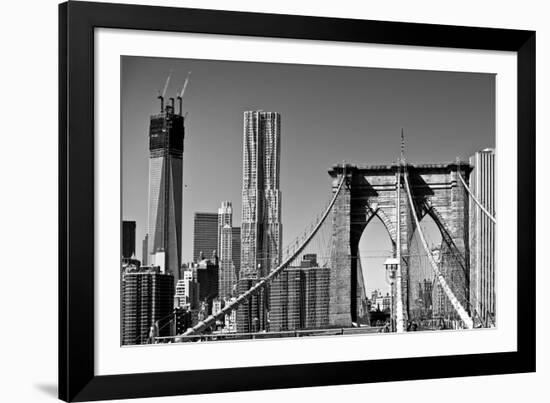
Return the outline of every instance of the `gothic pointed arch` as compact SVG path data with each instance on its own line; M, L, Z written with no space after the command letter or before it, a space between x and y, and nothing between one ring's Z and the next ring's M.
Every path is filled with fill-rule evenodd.
M367 226L374 216L378 216L378 217L382 222L394 246L396 245L397 239L396 235L397 233L396 227L390 218L382 208L375 204L371 205L372 206L367 206L367 210L365 218L365 223L366 221L365 227Z

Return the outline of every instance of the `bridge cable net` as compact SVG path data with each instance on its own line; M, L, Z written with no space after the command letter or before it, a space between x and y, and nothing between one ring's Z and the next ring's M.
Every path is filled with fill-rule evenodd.
M490 327L490 321L482 317L478 312L477 308L480 304L479 299L477 293L474 292L470 294L470 312L472 312L472 318L474 321L474 327ZM492 221L492 223L496 225L496 219L481 202L471 191L467 185L462 175L458 174L459 179L467 192L471 198L476 204L479 209L485 214L486 218Z
M175 312L172 312L154 321L153 327L157 328L156 333L160 332L160 330L164 329L167 325L173 322L175 316ZM137 336L132 344L143 344L143 339L148 340L150 337L151 329L149 328L144 331L144 333ZM164 321L167 321L163 325L159 325Z
M441 287L430 262L430 257L425 251L416 228L412 237L408 255L409 261L409 269L408 273L409 279L408 296L410 303L409 319L413 321L423 329L441 329L442 324L445 328L455 328L458 315ZM461 260L447 243L447 239L443 236L430 239L429 227L423 227L423 235L443 277L450 281L452 291L459 301L468 306L468 312L475 312L472 308L476 299L474 295L470 295L468 282L463 274ZM476 318L472 317L475 326ZM424 224L424 218L419 223Z
M404 174L405 184L405 188L412 214L420 239L436 278L439 284L455 310L467 329L473 329L473 321L468 314L454 293L444 277L431 251L430 250L422 229L419 222L409 185L408 174L406 171Z
M322 267L326 267L330 261L330 253L325 252L330 250L331 239L327 229L332 225L324 225L325 230L321 230L332 210L334 204L345 182L346 175L344 168L344 172L333 197L328 204L323 213L317 216L317 220L311 225L286 248L284 261L248 290L240 295L234 300L226 305L219 311L209 316L184 332L182 336L188 336L203 332L216 324L216 320L222 320L225 316L262 290L283 271L291 266L305 255L314 251L312 250L324 252L318 254L319 264Z
M424 207L429 215L434 219L441 235L441 239L439 251L439 264L440 270L445 278L449 281L449 276L451 284L456 286L452 288L454 293L462 303L467 305L467 309L475 323L476 317L474 308L477 303L477 297L474 293L470 293L470 278L469 265L465 258L464 252L459 249L453 240L449 229L444 223L443 219L436 210L433 209L430 203L424 202ZM438 319L446 315L446 319L453 320L448 314L449 310L447 306L449 302L436 281L437 288L434 288L436 299L439 304L436 308ZM433 245L428 238L425 231L423 236L427 239L428 243Z
M457 174L462 184L469 195L476 204L485 215L495 224L496 224L496 220L495 218L482 204L470 190L461 174Z
M433 328L437 326L435 319L440 311L439 306L439 302L441 298L447 298L440 294L441 289L429 261L428 255L424 252L424 248L418 238L418 230L416 230L411 238L411 242L408 252L408 276L409 280L408 295L409 304L410 308L409 319L415 322L422 328ZM432 242L425 232L426 240L433 254L436 251L441 251L440 242ZM438 264L441 265L441 259Z
M328 215L305 247L298 253L287 267L278 273L268 287L268 319L266 323L266 331L271 333L298 330L307 331L324 328L328 323L331 256L333 224ZM293 246L292 252L306 239L320 221L324 213L329 207L330 203L324 205L320 212L310 224L304 226L305 229L290 246ZM286 253L284 258L289 258L292 253Z

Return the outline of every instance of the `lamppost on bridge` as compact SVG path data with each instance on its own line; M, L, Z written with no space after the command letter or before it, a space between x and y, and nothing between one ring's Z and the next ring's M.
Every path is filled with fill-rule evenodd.
M396 279L396 274L398 269L399 261L397 258L388 258L384 264L385 266L386 280L389 285L390 289L390 294L391 298L390 305L390 317L391 331L394 332L396 331L395 325L394 314L394 309L393 305L395 300L394 284Z

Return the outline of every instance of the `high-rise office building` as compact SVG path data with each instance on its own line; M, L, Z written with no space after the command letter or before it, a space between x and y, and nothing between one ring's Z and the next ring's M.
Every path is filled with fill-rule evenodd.
M221 241L221 233L223 228L227 225L232 228L232 220L233 214L232 203L229 201L222 201L220 208L218 208L218 237L217 235L218 243L218 250L220 253L220 259L221 257L221 251L220 247Z
M149 263L149 259L148 248L149 238L147 233L145 236L145 237L142 242L142 264L143 266L147 266Z
M302 289L303 317L302 321L304 329L326 328L329 324L329 295L330 269L327 267L307 267L302 269Z
M232 257L236 275L237 279L239 278L240 269L241 265L241 227L232 227Z
M280 165L280 142L281 116L278 112L246 111L244 115L242 213L241 236L241 263L240 274L241 278L252 277L264 277L280 263L282 256L281 193L279 189Z
M223 201L218 211L218 241L219 263L219 295L223 298L227 298L231 296L234 287L237 279L233 256L234 247L233 236L234 232L232 226L232 204L228 201Z
M303 329L302 316L302 308L300 302L302 281L300 268L291 268L284 269L272 282L269 289L270 310L269 314L270 322L270 331L276 332L281 331Z
M218 248L218 213L202 212L196 212L194 216L194 227L193 250L193 259L196 263L201 260L206 256L211 256L213 252ZM203 255L201 258L201 251Z
M181 275L176 285L175 296L175 304L178 306L185 306L191 309L197 309L199 301L199 297L198 292L199 292L198 283L196 280L196 276L193 269L186 268L181 271Z
M194 309L198 302L198 289L194 280L193 272L192 268L183 270L181 278L177 281L176 287L175 298L179 301L177 301L179 306L189 305L193 305ZM195 297L196 299L196 303L193 303Z
M168 325L173 308L174 286L173 276L169 274L164 274L156 267L142 267L130 269L123 273L121 285L122 291L122 329L121 340L123 345L144 344L152 342L151 336L169 336L171 327Z
M203 252L203 258L211 255L215 249L221 257L220 244L219 246L221 230L220 220L228 220L228 214L222 214L222 219L219 213L203 212L196 212L194 218L193 258L195 262L202 260L199 253ZM232 237L232 250L231 254L236 273L239 273L240 263L240 227L235 227L231 227ZM232 226L232 217L230 224Z
M314 259L303 260L300 267L291 267L280 273L273 281L269 290L269 297L270 310L269 315L270 321L269 326L271 331L283 331L290 330L323 328L328 326L329 300L329 289L330 269L326 267L316 267L316 255Z
M219 258L214 254L211 259L205 259L196 264L194 269L195 271L195 278L199 285L199 301L207 301L210 303L213 299L218 297L219 291L218 287L219 265Z
M182 188L184 137L184 118L181 113L175 113L173 101L165 107L161 96L161 112L151 116L149 134L149 217L148 230L149 240L148 255L154 255L160 251L164 251L164 267L167 272L174 274L176 280L181 261L182 225Z
M264 287L257 292L245 301L237 308L236 315L236 329L238 333L249 333L258 332L264 330L269 330L267 324L267 293ZM242 294L258 283L261 280L249 278L240 278L237 283L237 293L238 295Z
M185 306L188 302L188 298L187 291L190 287L185 283L188 282L184 279L179 279L177 282L175 289L175 295L174 297L175 301L174 305L177 307Z
M136 228L136 221L123 221L122 230L122 258L132 258L135 254L136 238L135 240Z
M470 296L471 314L475 319L480 319L484 326L495 326L495 253L495 225L471 198L470 201L469 210L470 214ZM471 191L481 204L494 216L495 212L495 154L493 149L483 149L470 158L470 165L474 167L470 174L469 186Z

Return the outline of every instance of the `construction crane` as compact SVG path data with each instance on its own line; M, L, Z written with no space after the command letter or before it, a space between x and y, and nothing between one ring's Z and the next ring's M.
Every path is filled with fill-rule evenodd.
M162 93L159 92L157 99L160 99L161 105L161 112L165 111L164 110L164 100L167 89L168 88L172 73L172 70L170 70L169 74L166 80Z
M189 71L185 80L182 88L180 92L177 97L179 105L179 114L182 115L182 111L183 97L188 84L190 79L191 71Z

